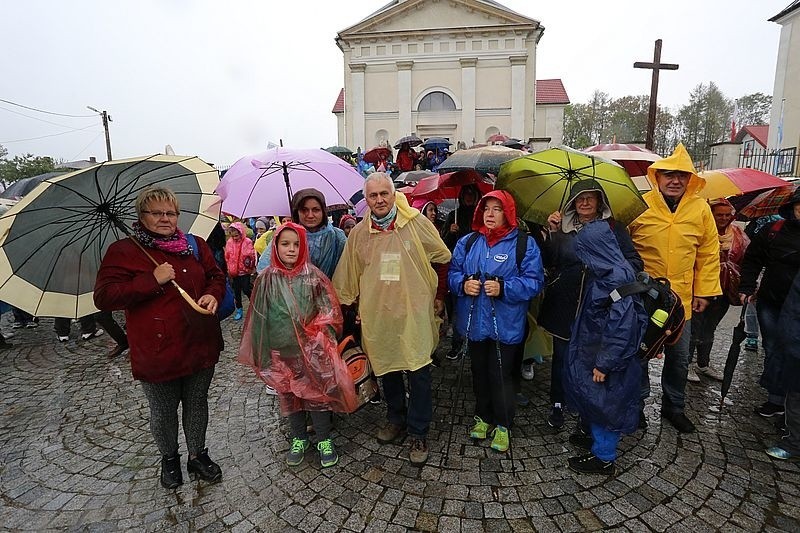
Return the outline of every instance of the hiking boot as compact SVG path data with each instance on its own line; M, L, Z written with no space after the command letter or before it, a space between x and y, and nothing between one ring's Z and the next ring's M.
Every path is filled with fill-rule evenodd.
M286 460L287 465L292 466L297 466L303 463L305 451L310 447L310 441L306 439L295 438L292 439L291 447L287 453Z
M319 451L321 467L325 468L333 466L338 463L339 457L336 451L331 438L329 438L319 442L317 445L317 450Z
M386 426L378 431L377 438L378 443L383 444L389 444L402 439L405 435L405 428L399 425L391 423L388 423Z
M570 469L578 473L591 474L613 475L615 471L615 463L612 461L605 461L600 459L593 454L586 455L568 458L568 465Z
M758 351L758 338L756 337L747 337L747 338L744 345L744 349L748 351Z
M411 438L411 445L409 455L409 459L412 464L419 465L423 464L427 461L429 454L429 450L427 444L426 439L416 438Z
M555 429L559 429L563 426L565 421L563 413L563 410L561 406L553 406L547 419L547 422L549 426Z
M509 447L509 437L510 437L508 429L499 425L492 431L493 439L491 444L491 448L499 452L506 452Z
M169 489L175 489L183 483L180 459L180 455L176 453L175 455L171 457L163 456L161 462L160 482L163 487Z
M754 410L755 414L763 417L768 418L778 415L783 415L785 411L784 406L767 401L763 404Z
M191 478L195 480L199 478L210 483L217 483L222 477L221 467L209 458L207 449L203 449L194 459L190 459L187 463L187 470Z
M696 373L704 375L707 377L717 381L723 381L723 375L720 371L713 367L709 365L705 367L696 366Z
M482 440L486 438L489 431L490 425L482 420L479 416L474 416L475 424L470 430L470 438Z
M123 354L129 349L129 345L126 343L122 344L118 344L115 348L108 352L107 357L110 358L114 358Z
M668 412L661 410L661 417L669 422L672 426L676 428L679 433L695 433L696 428L692 421L682 412L678 413L674 412Z
M525 381L530 381L534 379L535 371L534 373L533 363L527 363L522 365L521 375L522 379L527 380Z
M690 365L688 369L687 376L687 381L690 382L694 383L698 383L701 381L699 377L696 373L693 365Z
M568 439L570 443L577 447L585 449L590 450L593 444L593 437L589 434L584 431L579 425L575 432L570 435Z

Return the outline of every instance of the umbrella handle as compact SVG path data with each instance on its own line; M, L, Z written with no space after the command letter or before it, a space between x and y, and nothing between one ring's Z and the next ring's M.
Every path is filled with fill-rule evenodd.
M176 288L182 297L193 309L199 313L211 316L212 312L202 307L181 287L174 280L170 280L171 284ZM135 237L131 236L131 239L144 253L156 266L160 265L141 244Z

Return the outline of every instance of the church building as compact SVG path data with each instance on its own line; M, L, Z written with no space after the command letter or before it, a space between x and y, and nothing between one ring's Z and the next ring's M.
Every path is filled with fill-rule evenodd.
M338 33L335 41L343 54L345 84L333 108L338 124L338 144L366 149L385 141L393 143L400 137L414 133L423 138L445 137L455 145L467 146L484 142L492 135L499 133L541 146L562 143L564 107L570 102L560 79L536 80L536 48L544 32L541 22L515 12L492 0L393 0L363 20Z

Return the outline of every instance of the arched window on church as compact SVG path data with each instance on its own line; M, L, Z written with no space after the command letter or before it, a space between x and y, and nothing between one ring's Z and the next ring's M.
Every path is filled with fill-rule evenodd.
M429 111L455 111L456 107L455 103L451 97L444 92L434 91L423 97L418 106L418 111L422 112Z

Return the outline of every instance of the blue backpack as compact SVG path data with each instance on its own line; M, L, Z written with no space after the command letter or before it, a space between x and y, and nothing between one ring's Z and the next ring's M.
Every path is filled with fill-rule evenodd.
M221 321L229 317L235 311L235 303L233 289L226 274L226 288L225 293L221 302L219 302L217 313L218 319ZM199 252L197 242L194 235L187 233L186 236L189 243L192 249L195 259L199 261Z

